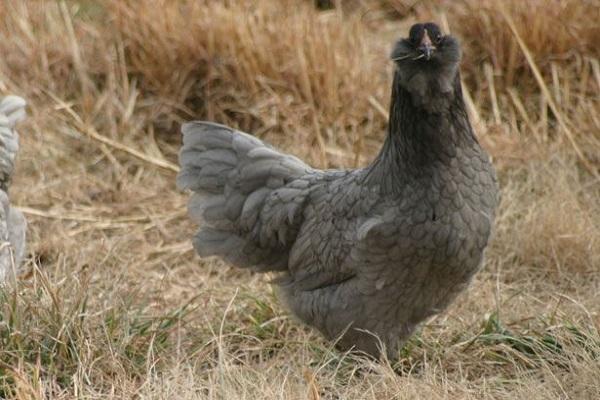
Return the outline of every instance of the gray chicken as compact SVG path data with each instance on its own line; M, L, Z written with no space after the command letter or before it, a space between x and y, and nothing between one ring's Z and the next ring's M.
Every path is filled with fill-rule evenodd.
M15 158L19 147L18 142L18 135L14 128L16 123L25 117L25 107L26 103L22 98L15 96L7 96L0 101L0 283L4 282L11 272L17 270L24 256L25 250L26 221L22 213L9 204L8 191L13 171Z
M280 152L249 135L225 126L209 122L193 122L183 125L183 145L179 157L181 168L177 181L179 188L194 191L189 203L189 215L202 226L192 241L199 256L218 256L235 266L262 272L278 272L274 282L282 298L295 315L330 339L337 339L341 349L354 348L377 357L384 351L392 358L421 321L445 308L468 284L480 266L493 224L498 197L496 176L488 156L478 143L468 119L462 95L458 68L461 55L459 44L452 36L442 34L434 23L413 25L408 38L397 41L391 57L395 64L388 133L380 153L368 167L351 170L316 170L295 157Z

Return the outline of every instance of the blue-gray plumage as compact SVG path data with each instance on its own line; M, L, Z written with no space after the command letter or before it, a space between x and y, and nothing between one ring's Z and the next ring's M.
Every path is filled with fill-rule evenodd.
M15 158L18 151L18 135L14 128L17 122L25 118L25 102L22 98L15 96L6 96L0 102L0 283L4 282L10 272L17 270L24 256L25 250L26 221L21 212L10 205L8 195L8 191L14 167Z
M296 316L345 348L354 347L377 357L383 346L390 357L395 357L398 348L424 319L444 309L467 285L480 266L493 224L498 192L495 173L488 157L475 138L463 102L458 69L461 51L454 37L442 35L435 23L413 25L409 38L400 40L391 54L396 66L394 77L388 134L380 153L369 166L355 170L327 171L314 169L295 157L280 152L249 135L209 121L184 124L178 187L194 191L189 206L190 216L202 226L194 239L194 246L201 256L219 256L235 266L277 272L279 276L274 282L286 303Z

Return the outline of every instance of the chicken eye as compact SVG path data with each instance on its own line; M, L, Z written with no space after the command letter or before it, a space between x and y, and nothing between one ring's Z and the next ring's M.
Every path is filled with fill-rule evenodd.
M434 44L438 44L442 41L443 37L439 32L435 37L434 42L436 43Z

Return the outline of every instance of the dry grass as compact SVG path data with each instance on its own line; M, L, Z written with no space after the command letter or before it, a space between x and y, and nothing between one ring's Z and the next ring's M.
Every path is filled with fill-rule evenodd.
M15 93L30 99L30 118L21 128L22 146L11 196L27 212L30 223L28 273L2 292L0 302L0 397L17 399L134 398L484 399L600 399L600 204L600 184L594 176L600 165L600 122L599 9L593 1L440 1L428 4L389 0L352 1L332 11L318 12L309 1L242 1L91 0L63 1L0 1L0 93ZM467 293L448 312L427 323L405 348L400 364L392 366L338 353L316 334L289 318L260 276L234 270L215 260L201 260L193 254L189 240L194 228L184 215L186 196L174 190L174 164L179 142L178 123L193 118L207 118L241 127L321 167L363 165L376 152L383 136L391 73L387 55L392 42L416 19L436 19L450 28L465 44L463 73L479 138L494 156L504 192L495 235L484 269Z

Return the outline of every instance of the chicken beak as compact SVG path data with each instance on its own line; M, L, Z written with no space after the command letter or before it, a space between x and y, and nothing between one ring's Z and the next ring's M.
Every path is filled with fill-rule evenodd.
M428 61L430 59L433 52L436 48L432 43L432 42L426 29L425 28L424 32L423 37L418 48L418 50L422 52L422 53Z

